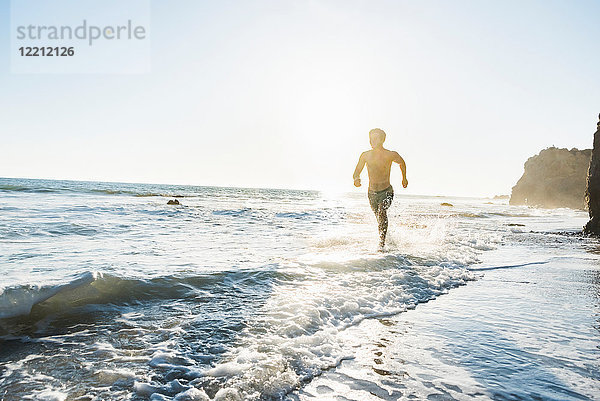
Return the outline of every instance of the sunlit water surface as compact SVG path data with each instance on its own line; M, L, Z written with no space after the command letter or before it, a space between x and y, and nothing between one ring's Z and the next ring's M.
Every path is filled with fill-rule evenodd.
M378 252L376 225L364 193L332 194L304 191L0 179L0 400L109 400L428 399L432 400L471 399L592 399L600 393L599 273L596 241L571 235L586 222L586 213L568 210L547 211L506 205L506 200L398 196L390 210L390 233L385 253ZM176 195L182 205L166 205Z

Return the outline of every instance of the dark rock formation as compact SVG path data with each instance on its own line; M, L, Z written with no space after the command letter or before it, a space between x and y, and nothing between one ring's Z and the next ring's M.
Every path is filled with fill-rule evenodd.
M600 235L600 120L597 125L597 130L594 135L593 147L587 178L587 183L586 187L585 198L589 213L590 220L584 227L584 233L591 235Z
M552 147L542 150L539 154L528 159L524 166L524 174L513 188L509 204L514 205L528 205L547 208L567 207L574 209L585 209L585 202L586 178L592 150L562 149ZM598 175L600 179L600 169Z
M180 202L176 199L172 199L174 200L170 200L166 203L169 205L180 205Z
M440 204L441 206L452 207L453 207L453 204L447 203L448 202L444 202Z

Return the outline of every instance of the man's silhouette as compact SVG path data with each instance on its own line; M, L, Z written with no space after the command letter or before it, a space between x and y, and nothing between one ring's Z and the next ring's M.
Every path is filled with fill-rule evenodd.
M388 150L382 147L386 136L384 131L376 127L369 132L370 143L373 149L362 153L354 172L354 184L357 188L361 186L360 175L366 163L369 179L368 198L372 209L377 219L380 240L379 243L380 248L384 247L388 224L387 210L390 206L393 199L394 192L390 182L390 173L392 162L398 163L403 175L402 185L405 189L408 184L406 177L406 165L403 159L397 152Z

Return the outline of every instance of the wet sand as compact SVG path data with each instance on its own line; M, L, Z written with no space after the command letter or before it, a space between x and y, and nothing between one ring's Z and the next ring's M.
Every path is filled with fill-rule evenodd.
M600 262L595 254L581 252L563 257L550 257L542 263L481 271L479 279L414 309L390 318L365 320L359 326L348 329L347 336L369 341L356 341L352 359L343 361L338 367L324 373L290 398L304 400L394 400L403 399L450 400L587 400L600 399Z

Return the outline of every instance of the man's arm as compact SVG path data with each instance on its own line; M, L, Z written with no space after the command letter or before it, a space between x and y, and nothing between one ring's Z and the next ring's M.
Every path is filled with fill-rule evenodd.
M366 163L365 153L362 153L357 164L353 175L354 183L355 187L360 187L361 185L360 179L360 175Z
M406 176L406 164L402 157L396 152L394 152L394 157L393 161L399 164L403 177L402 184L404 188L406 188L408 184L408 182Z

